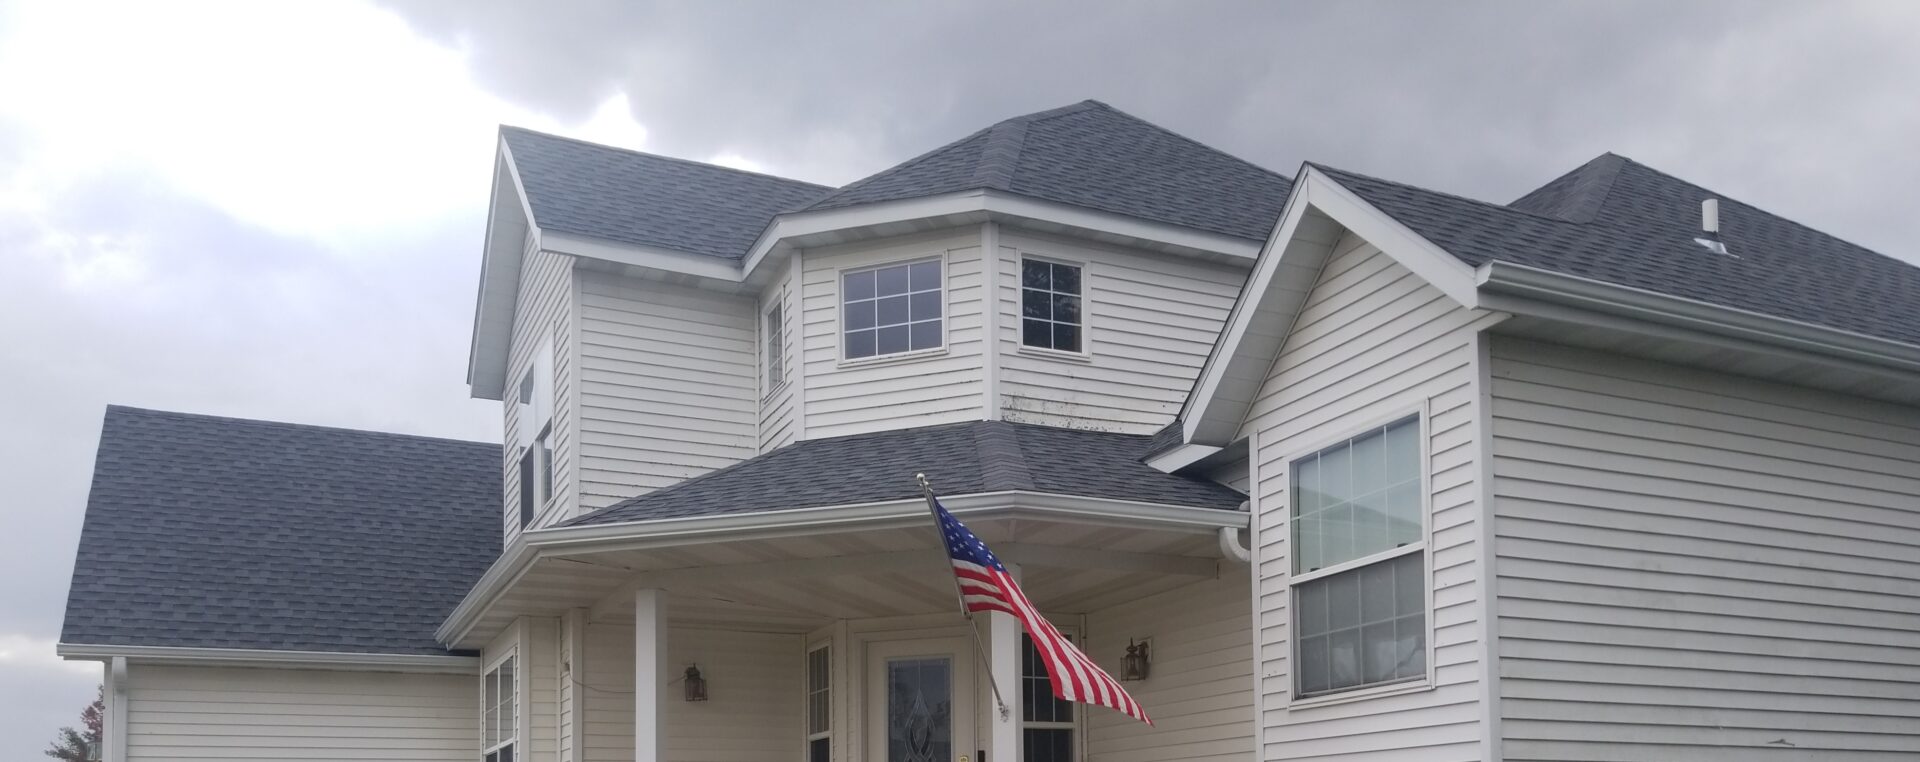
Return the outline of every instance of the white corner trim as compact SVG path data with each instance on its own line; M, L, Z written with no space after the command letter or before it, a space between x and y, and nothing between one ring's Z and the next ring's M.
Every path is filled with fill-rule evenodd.
M981 224L980 243L983 259L984 328L983 357L983 420L995 420L1001 419L1000 400L1000 369L1002 315L1001 310L1001 266L998 223L990 220Z
M1569 306L1694 331L1781 347L1839 360L1907 372L1920 372L1920 347L1866 335L1650 291L1506 262L1491 262L1477 269L1479 308L1533 315L1526 300Z
M75 644L61 643L56 645L56 654L67 660L132 660L144 663L167 664L201 664L225 666L245 666L424 672L469 673L478 669L478 657L450 655L357 653L282 650Z
M793 433L789 441L803 441L807 439L807 407L806 392L809 375L806 371L804 356L804 287L803 250L794 250L789 255L789 271L787 295L782 297L789 300L784 309L783 319L792 322L783 341L792 345L794 350L789 358L791 365L786 369L792 376L790 383Z
M125 656L108 657L107 676L108 695L106 702L107 713L106 724L103 730L103 756L105 762L126 762L128 747L130 689L128 664Z
M1472 336L1472 386L1474 395L1475 479L1473 490L1478 513L1476 567L1478 577L1479 621L1480 708L1482 759L1492 762L1502 762L1502 722L1499 652L1499 615L1497 546L1492 435L1491 334L1481 330Z

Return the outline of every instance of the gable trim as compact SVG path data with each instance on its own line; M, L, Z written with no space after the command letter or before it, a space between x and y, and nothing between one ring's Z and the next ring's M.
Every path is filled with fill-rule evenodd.
M1232 441L1278 356L1342 231L1349 231L1373 245L1462 306L1474 306L1476 281L1474 270L1359 197L1311 164L1302 168L1275 233L1265 246L1182 410L1182 444L1223 447Z

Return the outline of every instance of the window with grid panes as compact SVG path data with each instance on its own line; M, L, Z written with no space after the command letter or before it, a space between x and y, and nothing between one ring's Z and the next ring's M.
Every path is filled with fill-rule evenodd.
M1067 762L1074 759L1074 746L1076 731L1073 703L1055 697L1049 673L1031 637L1023 633L1021 650L1022 736L1023 762Z
M1420 418L1413 416L1364 433L1291 463L1290 518L1292 533L1296 696L1307 697L1417 679L1427 675L1427 603L1426 551Z
M807 762L829 762L831 755L831 705L830 701L831 671L830 646L823 646L809 652L807 656L807 689L806 700L807 722Z
M944 347L943 316L942 262L936 259L844 272L841 283L843 359L852 360Z
M483 716L482 739L483 762L514 762L518 714L516 665L517 655L509 655L483 675Z
M1023 346L1077 353L1083 352L1082 267L1037 259L1023 259L1022 264L1022 302L1021 342Z

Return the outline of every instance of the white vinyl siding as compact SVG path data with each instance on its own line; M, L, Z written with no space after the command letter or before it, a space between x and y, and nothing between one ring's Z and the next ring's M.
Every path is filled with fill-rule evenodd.
M983 418L983 309L982 264L977 226L953 232L896 238L876 243L838 246L804 251L801 341L803 363L795 372L803 373L806 437L819 438L908 427L976 420ZM841 351L841 271L923 259L943 257L945 277L945 351L843 363Z
M1001 415L1005 420L1141 434L1151 434L1172 420L1191 388L1247 275L1246 268L1157 253L1136 252L1003 229L999 245L998 286ZM1084 265L1081 278L1084 358L1021 347L1021 261L1026 257Z
M580 310L580 372L581 510L594 510L756 455L759 391L757 310L752 299L588 270L578 271Z
M393 762L474 762L480 758L479 680L473 674L419 674L325 670L139 665L129 665L127 748L129 762L189 760L305 759Z
M1618 356L1498 337L1493 345L1492 374L1502 732L1506 760L1902 760L1920 757L1920 504L1920 410Z
M781 352L782 382L769 388L763 384L759 423L759 452L768 452L792 441L796 433L795 389L798 383L797 375L804 371L797 360L798 308L791 279L782 279L762 296L763 331L767 330L763 317L778 304L781 321L778 346L770 347L762 340L762 366L769 364L763 353L774 351Z
M1087 653L1112 675L1121 675L1121 659L1130 638L1152 638L1151 672L1148 680L1123 683L1126 690L1146 708L1156 723L1152 728L1110 710L1077 708L1085 717L1087 762L1245 762L1253 760L1253 672L1247 569L1229 564L1222 566L1223 576L1087 614Z
M1475 760L1482 758L1479 649L1477 451L1476 445L1475 333L1499 318L1461 308L1376 247L1350 235L1336 245L1251 410L1247 431L1255 434L1252 471L1256 479L1255 546L1262 739L1260 759ZM1425 430L1431 608L1432 680L1382 688L1386 695L1337 695L1294 706L1290 593L1289 464L1292 458L1424 406L1428 410Z
M504 535L509 542L520 531L521 491L521 457L538 432L539 424L523 419L527 410L550 410L553 484L553 499L534 507L534 525L543 525L567 514L578 498L572 486L576 457L576 434L569 411L574 402L575 384L574 354L567 348L573 346L575 308L573 297L575 275L572 257L530 249L524 258L510 344L507 378L511 381L503 402L505 422L503 461ZM537 390L535 404L521 406L519 384L536 370L536 357L543 347L551 354L551 391Z
M675 628L670 630L669 661L677 671L697 662L710 689L708 702L684 702L679 683L667 686L664 700L667 755L672 759L706 762L746 762L798 758L804 735L804 637L797 635ZM587 628L586 753L582 759L592 762L630 762L634 759L633 730L634 632L631 626L596 623Z

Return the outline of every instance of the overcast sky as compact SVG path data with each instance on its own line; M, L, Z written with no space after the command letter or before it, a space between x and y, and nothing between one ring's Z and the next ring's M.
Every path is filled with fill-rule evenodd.
M75 723L99 670L52 657L103 408L108 403L499 441L497 407L467 399L464 374L496 124L507 123L838 185L1007 117L1091 97L1289 175L1306 159L1503 203L1607 149L1898 257L1920 255L1920 4L1442 3L683 3L134 3L0 2L0 400L0 500L10 524L0 544L0 759L36 759L59 725Z

